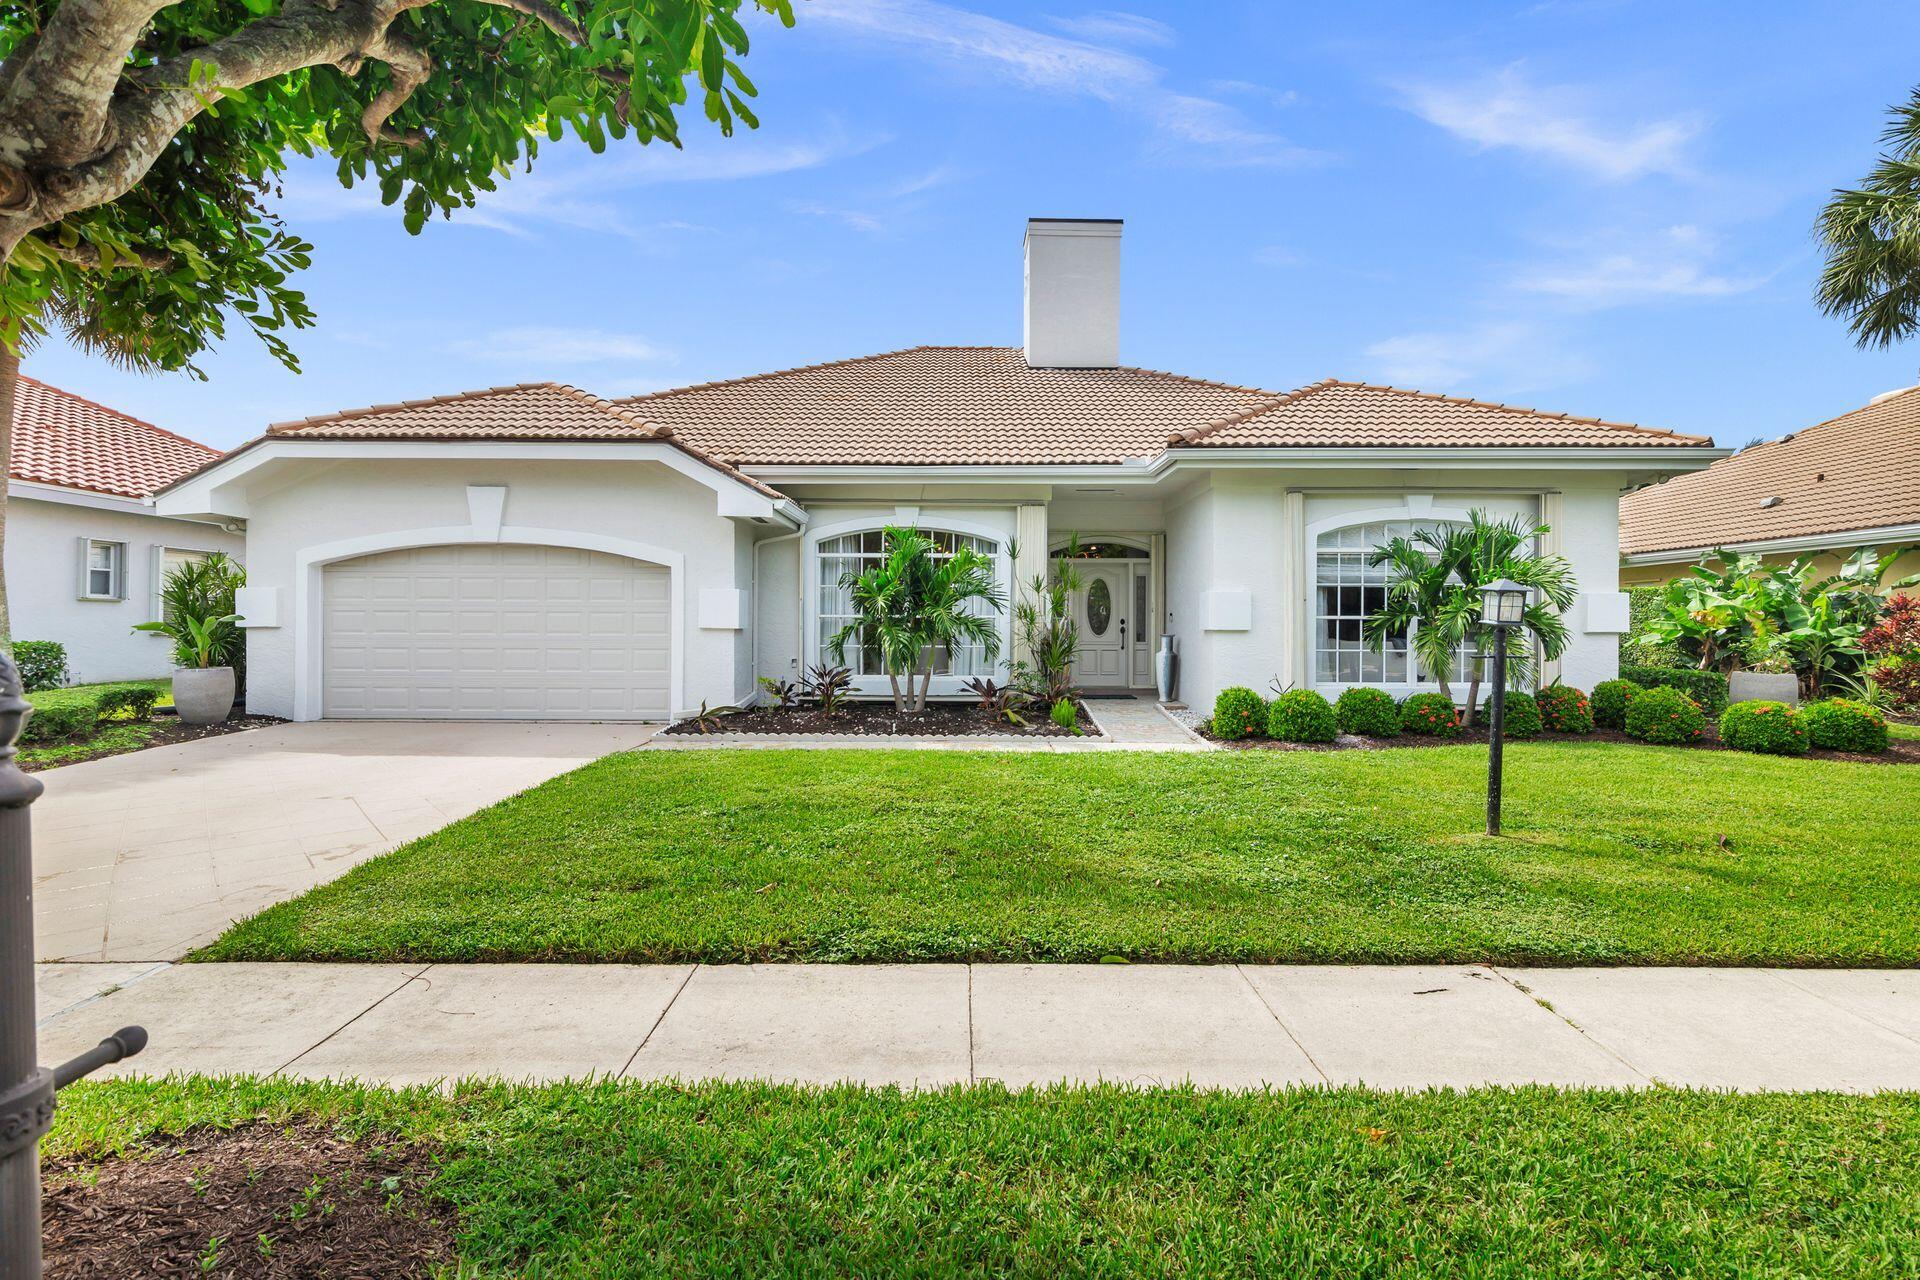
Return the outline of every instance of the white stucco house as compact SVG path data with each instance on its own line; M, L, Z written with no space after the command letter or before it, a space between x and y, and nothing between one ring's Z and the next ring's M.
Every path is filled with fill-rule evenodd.
M24 375L16 386L5 539L5 568L13 639L58 641L66 647L71 678L79 682L164 676L172 670L172 649L163 635L134 632L134 624L158 618L157 594L165 571L176 563L217 551L242 559L245 544L238 523L226 517L171 518L155 513L152 495L158 488L219 458L218 451Z
M1384 594L1363 553L1388 534L1482 510L1541 516L1580 578L1572 644L1556 674L1585 687L1614 674L1627 609L1619 588L1618 500L1625 489L1703 467L1724 454L1706 438L1333 379L1282 393L1121 365L1119 222L1035 219L1027 226L1024 347L921 347L611 401L560 384L525 384L285 422L158 495L163 515L245 523L251 710L294 717L665 718L754 698L758 676L793 678L822 657L847 608L840 575L878 553L881 526L909 523L992 555L1007 588L1041 574L1069 539L1083 547L1080 682L1088 687L1150 689L1156 637L1171 633L1182 661L1181 697L1202 706L1227 684L1377 685L1399 694L1425 687L1403 649L1374 654L1361 643L1360 622ZM936 695L989 668L983 653L957 651L940 664ZM878 694L886 681L852 652L859 688Z

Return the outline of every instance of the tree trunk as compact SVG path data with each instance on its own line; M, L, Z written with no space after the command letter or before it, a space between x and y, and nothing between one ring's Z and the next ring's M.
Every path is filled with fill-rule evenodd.
M6 591L4 556L6 521L6 477L10 475L10 467L15 400L20 361L16 350L8 345L4 334L0 334L0 646L10 656L12 652L12 637Z
M907 706L906 702L902 695L899 673L890 669L888 673L892 694L893 703L897 714L905 714ZM911 675L909 671L909 692L911 683Z
M915 705L915 714L924 714L935 662L933 650L931 646L927 650Z

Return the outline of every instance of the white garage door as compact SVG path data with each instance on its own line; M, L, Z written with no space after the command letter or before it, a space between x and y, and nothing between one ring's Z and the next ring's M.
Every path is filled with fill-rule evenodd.
M536 719L665 719L669 700L669 576L665 567L596 552L535 546L475 545L426 548L380 554L334 564L324 570L323 714L340 718Z

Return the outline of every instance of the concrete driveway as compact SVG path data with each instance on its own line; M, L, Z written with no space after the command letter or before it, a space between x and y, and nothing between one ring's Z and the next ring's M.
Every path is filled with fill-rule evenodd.
M34 806L36 955L50 961L160 961L174 959L218 935L233 921L337 877L358 863L603 755L641 745L659 729L655 725L552 723L319 722L280 725L73 765L43 773L47 793Z

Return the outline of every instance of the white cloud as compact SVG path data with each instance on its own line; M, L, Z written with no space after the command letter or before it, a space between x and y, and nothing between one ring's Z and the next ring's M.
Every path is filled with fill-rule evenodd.
M930 0L812 0L806 11L811 20L832 23L849 32L910 49L972 71L993 73L1032 91L1091 98L1144 119L1155 132L1150 151L1159 158L1212 166L1289 166L1321 160L1323 156L1258 127L1233 105L1168 89L1163 67L1135 54L1049 34Z
M1483 149L1510 148L1565 164L1604 181L1623 182L1654 173L1687 174L1687 146L1699 132L1698 122L1680 117L1625 124L1595 120L1589 96L1571 88L1532 85L1516 66L1459 84L1427 83L1403 88L1409 108L1427 121Z
M1076 17L1049 16L1047 20L1054 27L1080 39L1096 43L1150 45L1166 46L1175 43L1177 33L1167 24L1139 14L1112 10L1100 10Z
M887 229L887 223L881 215L860 210L829 205L815 201L791 201L785 206L793 213L836 222L866 234L883 234Z
M674 354L639 335L590 328L530 327L498 328L478 337L447 344L447 352L479 360L539 368L566 365L574 366L621 362L673 362Z
M1372 363L1365 376L1399 386L1485 397L1524 393L1577 380L1594 371L1590 359L1564 350L1555 336L1532 325L1516 322L1495 322L1444 330L1408 333L1374 343L1365 350Z
M1216 79L1209 82L1209 89L1216 94L1228 96L1241 96L1259 99L1280 107L1292 106L1299 101L1299 92L1291 89L1281 90L1257 83L1238 79Z
M1766 283L1766 275L1731 275L1712 269L1719 246L1713 237L1690 225L1669 227L1642 245L1612 249L1600 254L1527 268L1516 276L1512 284L1522 291L1550 296L1582 308L1597 309L1669 298L1716 298L1745 293Z

